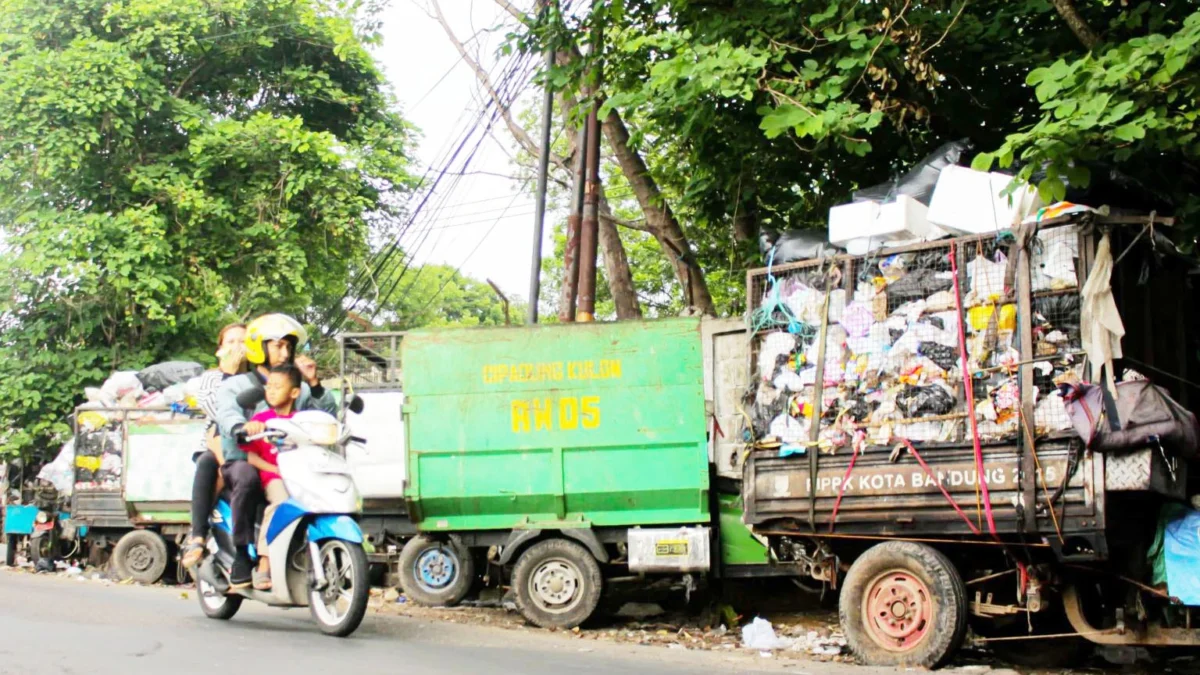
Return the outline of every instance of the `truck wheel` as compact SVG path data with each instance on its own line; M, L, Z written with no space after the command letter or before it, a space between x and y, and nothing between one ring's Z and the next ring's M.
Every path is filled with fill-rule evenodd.
M432 607L454 606L467 596L475 577L474 560L468 548L456 537L450 537L448 541L442 541L423 535L411 539L403 548L398 563L401 586L408 598L421 605Z
M122 536L115 546L112 556L113 569L121 580L129 579L142 584L155 584L162 578L168 563L168 550L165 541L156 532L145 530L133 530Z
M852 650L860 660L869 665L936 668L947 660L961 645L965 636L968 612L965 585L951 562L940 552L928 546L904 541L891 541L871 547L853 563L843 583L839 606L840 622Z
M5 559L6 566L13 567L16 565L16 559L18 543L18 539L17 535L8 534L5 539L6 550Z
M514 568L513 579L518 608L526 619L543 628L573 628L580 625L591 616L599 604L603 582L600 568L596 560L586 548L576 542L563 539L550 539L535 544L521 554Z

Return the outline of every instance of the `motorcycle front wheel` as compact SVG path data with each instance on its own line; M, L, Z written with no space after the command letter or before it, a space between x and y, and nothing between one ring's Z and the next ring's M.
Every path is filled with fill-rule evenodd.
M323 588L310 590L309 602L311 615L324 634L344 638L357 630L365 615L369 599L369 577L367 557L362 545L337 539L330 539L320 545L319 558L326 582Z

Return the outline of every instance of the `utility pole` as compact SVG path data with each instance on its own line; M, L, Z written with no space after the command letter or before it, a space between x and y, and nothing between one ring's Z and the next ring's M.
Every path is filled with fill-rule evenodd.
M600 68L597 63L592 70L590 88L593 100L586 124L587 146L586 159L587 163L583 210L580 237L579 281L577 322L593 322L595 311L599 225L598 213L600 182L600 126L598 117L599 105L598 101ZM598 59L601 53L602 32L598 24L593 27L592 44L592 57Z
M546 74L542 110L541 141L537 180L535 208L534 236L530 276L529 302L527 319L529 324L536 324L538 320L538 308L540 292L540 277L547 188L549 154L550 154L553 99L549 74L555 63L555 50L549 47L546 52L545 70ZM542 13L544 18L548 18L550 11L549 0L542 0Z
M564 323L576 321L576 298L579 288L580 233L584 198L584 188L586 172L587 136L587 125L580 126L575 147L573 174L574 179L569 213L567 221L567 231L566 248L564 254L564 275L560 298L559 320Z

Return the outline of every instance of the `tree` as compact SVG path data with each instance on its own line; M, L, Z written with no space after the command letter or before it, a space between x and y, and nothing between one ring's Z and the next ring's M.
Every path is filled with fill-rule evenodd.
M410 135L366 46L373 40L371 18L356 6L317 0L0 0L0 218L5 248L0 275L0 454L43 450L67 429L62 422L86 385L102 380L112 369L138 367L166 357L204 358L220 322L268 310L301 313L342 293L349 270L363 262L369 227L388 227L398 217L397 194L409 188L406 153Z
M382 330L399 331L428 327L455 327L500 326L511 320L519 324L523 321L524 302L510 297L509 317L506 317L503 305L490 284L461 274L455 267L443 264L427 264L406 269L396 293L378 308L371 308L375 318L373 323ZM389 274L399 274L401 269L395 268Z
M536 53L548 47L579 56L561 60L546 80L577 91L589 71L599 69L605 115L616 114L629 131L627 142L659 189L648 208L669 206L710 286L714 272L736 280L734 269L755 263L754 239L761 229L824 227L829 207L848 200L854 189L886 180L945 141L966 138L986 153L976 166L998 163L1037 181L1046 198L1062 198L1069 184L1075 197L1185 216L1198 210L1196 151L1197 10L1193 2L1132 3L1101 0L765 0L618 0L597 4L589 15L572 14L553 2L550 13L526 20L513 41L517 48ZM602 52L579 54L576 40L599 29L605 38ZM713 302L722 312L737 311L735 294Z

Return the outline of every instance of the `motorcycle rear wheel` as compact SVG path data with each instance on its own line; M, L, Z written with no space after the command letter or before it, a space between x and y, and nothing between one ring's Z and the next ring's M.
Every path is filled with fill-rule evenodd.
M244 597L237 595L221 595L206 581L199 579L197 581L196 590L202 610L208 618L222 621L231 619L240 610Z

